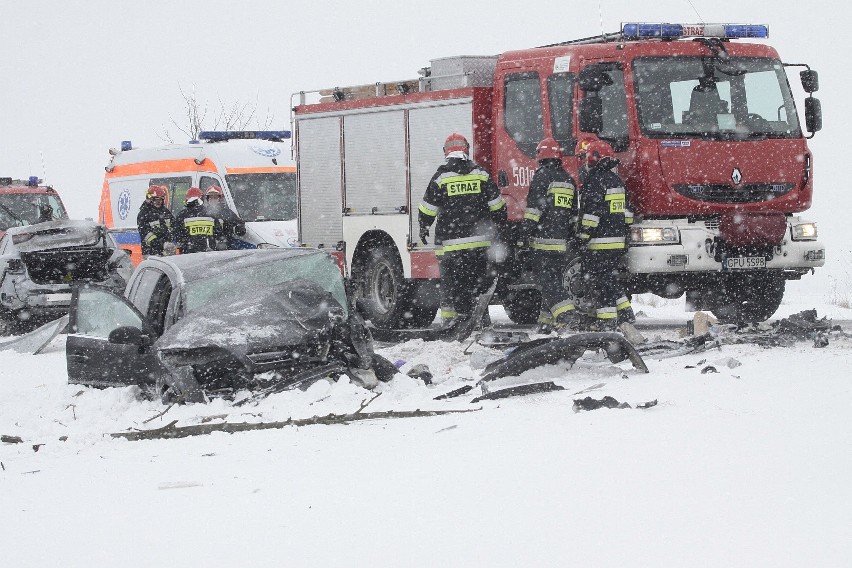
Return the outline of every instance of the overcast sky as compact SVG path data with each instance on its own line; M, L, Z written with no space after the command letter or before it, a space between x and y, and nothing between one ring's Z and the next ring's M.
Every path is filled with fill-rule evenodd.
M637 0L566 1L506 0L421 1L379 0L304 2L237 0L154 0L18 1L0 0L0 176L40 175L60 191L73 217L95 216L109 148L128 138L138 147L160 144L157 133L170 129L170 117L180 121L185 107L178 88L193 90L213 108L219 100L257 103L259 116L273 115L276 128L289 128L290 94L299 90L411 78L432 59L463 54L495 54L619 29L621 21L728 22L770 24L770 41L785 62L805 62L820 71L825 127L810 144L815 154L816 203L812 213L826 235L845 233L850 205L848 177L841 168L849 159L840 154L850 127L849 57L840 52L850 9L846 2Z

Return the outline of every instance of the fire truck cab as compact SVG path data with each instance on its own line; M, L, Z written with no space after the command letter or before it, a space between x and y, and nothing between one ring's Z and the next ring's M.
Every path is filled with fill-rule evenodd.
M416 80L298 93L293 115L300 201L300 241L336 250L380 326L421 325L432 320L438 301L433 286L438 274L434 247L417 241L417 207L431 175L442 161L441 144L448 134L459 131L472 142L472 158L491 172L509 206L509 218L516 226L523 218L530 181L536 168L535 145L550 136L561 142L566 170L580 180L580 164L574 153L578 137L591 133L613 146L637 221L632 229L625 276L631 293L650 292L670 299L686 295L689 309L710 309L723 321L762 321L773 314L782 300L786 279L796 279L824 264L825 248L817 239L816 224L798 215L810 207L813 187L812 156L805 140L821 128L817 73L805 65L784 64L774 49L764 43L769 29L762 25L700 24L625 24L617 33L486 57L459 57L434 60ZM513 249L502 267L498 296L515 322L533 322L537 314L539 298L521 252ZM805 129L800 122L786 71L801 66L800 81L805 94ZM566 272L565 285L582 297L577 262Z
M283 141L290 137L289 131L208 131L199 133L199 140L184 144L173 144L151 148L133 148L129 141L122 142L121 149L110 149L112 157L106 168L99 210L99 218L111 231L122 248L129 249L135 265L141 261L141 246L135 220L150 185L164 185L169 191L167 204L176 216L184 207L186 191L191 187L198 187L204 192L213 184L223 189L227 205L246 222L247 234L231 240L231 244L240 248L287 247L297 245L295 166L292 162L289 145Z

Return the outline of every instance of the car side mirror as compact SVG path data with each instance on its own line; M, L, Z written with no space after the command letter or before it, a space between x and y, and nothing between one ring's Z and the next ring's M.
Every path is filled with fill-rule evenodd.
M150 339L148 335L143 332L140 328L132 326L122 326L111 331L108 337L108 342L113 344L136 345L141 348L150 345Z

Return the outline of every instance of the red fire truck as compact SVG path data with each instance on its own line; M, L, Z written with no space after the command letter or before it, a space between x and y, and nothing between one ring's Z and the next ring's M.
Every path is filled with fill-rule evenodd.
M578 136L590 132L613 145L637 220L632 229L626 276L631 293L649 292L668 298L687 297L688 308L712 310L723 321L760 321L772 315L782 300L786 280L796 279L824 264L825 246L817 241L816 224L797 215L810 207L813 187L812 156L805 141L822 127L817 74L806 65L784 63L766 42L768 27L761 25L701 24L624 24L617 33L485 57L461 56L434 60L413 80L295 93L293 111L300 209L300 239L303 244L325 248L336 254L368 305L375 324L386 326L418 326L431 323L438 305L435 246L418 244L417 209L430 177L443 159L442 142L450 133L459 132L472 141L472 158L491 172L508 204L509 218L516 225L523 217L530 180L536 167L535 147L542 138L553 137L562 144L565 168L577 179L579 160L573 155ZM497 297L515 322L533 322L538 312L539 295L525 267L523 253L511 249L502 265ZM804 99L805 128L801 125L786 71L798 67ZM566 284L581 297L576 263L566 274Z

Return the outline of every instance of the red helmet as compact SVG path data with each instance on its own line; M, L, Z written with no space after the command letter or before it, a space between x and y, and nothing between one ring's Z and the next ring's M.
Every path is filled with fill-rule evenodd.
M554 138L544 138L538 145L536 151L536 156L537 160L552 159L562 159L562 152L560 144Z
M148 188L146 195L146 199L152 199L157 198L165 200L167 196L167 189L163 186L157 185L153 185Z
M454 151L462 151L469 154L470 145L465 137L457 133L452 133L446 140L443 147L445 156Z
M203 195L200 189L196 187L192 187L188 189L185 198L185 202L188 204L194 200L201 203Z
M217 185L212 185L207 188L205 195L209 197L212 194L218 194L219 196L223 196L223 192L221 187Z
M586 157L590 165L595 163L605 158L615 158L612 147L607 143L596 138L588 137L579 140L578 142L576 154L581 157Z

